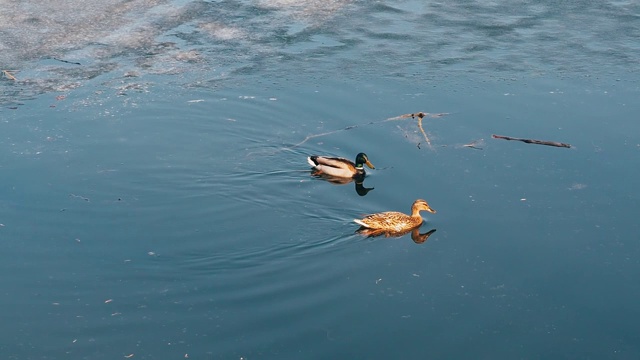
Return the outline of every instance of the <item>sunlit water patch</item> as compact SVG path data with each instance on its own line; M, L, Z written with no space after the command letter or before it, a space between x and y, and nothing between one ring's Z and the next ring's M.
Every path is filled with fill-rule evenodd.
M41 92L68 92L103 74L117 78L125 76L136 78L130 86L144 88L155 82L150 75L170 75L172 82L185 86L218 86L227 81L244 81L235 75L266 74L296 82L306 82L328 76L323 67L305 66L304 76L292 77L289 70L313 61L353 79L363 79L374 74L415 79L417 85L443 81L450 72L494 73L498 77L511 77L510 70L533 76L551 73L574 75L606 76L611 68L633 72L639 49L634 40L637 28L633 26L639 11L636 5L607 2L593 5L585 12L576 4L517 3L500 2L492 3L467 2L433 3L406 1L383 5L344 1L321 2L315 1L238 1L222 2L192 1L122 2L86 3L80 10L73 3L55 4L7 4L1 15L2 33L0 62L7 75L3 77L3 103L14 105ZM585 30L583 23L599 24ZM118 89L118 83L109 83L111 89Z

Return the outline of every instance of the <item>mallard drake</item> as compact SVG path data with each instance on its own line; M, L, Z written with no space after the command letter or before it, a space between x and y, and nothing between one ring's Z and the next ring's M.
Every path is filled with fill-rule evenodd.
M426 201L418 198L412 205L412 211L410 216L403 213L394 211L377 213L369 215L361 219L355 219L353 220L364 228L384 230L392 232L400 232L418 227L422 224L423 220L419 211L424 210L432 213L436 213L436 211L430 207Z
M360 153L356 155L355 163L347 159L338 157L312 156L307 158L308 163L319 173L322 173L327 175L345 178L351 178L365 175L364 164L365 164L372 169L376 169L369 160L366 154Z

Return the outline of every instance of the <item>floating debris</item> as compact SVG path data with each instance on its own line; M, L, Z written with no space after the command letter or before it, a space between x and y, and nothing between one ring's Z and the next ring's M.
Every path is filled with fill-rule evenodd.
M78 198L83 200L87 202L91 201L90 200L89 198L74 194L69 194L70 197Z
M82 65L81 63L77 62L70 61L57 58L50 58L53 60L65 63L76 65Z
M15 81L17 80L13 74L10 72L15 72L15 70L2 70L2 76L5 77L10 80Z
M476 140L468 144L464 144L463 147L471 148L472 149L483 150L483 148L479 146L485 145L484 144L484 139L478 139L480 140Z
M423 112L418 112L416 113L406 114L398 116L398 117L386 119L389 120L396 120L405 119L410 117L413 119L418 118L418 126L426 141L431 148L431 142L423 128L422 123L422 119L426 117L432 117L430 118L441 117L448 114L446 113L442 113L434 114ZM420 148L419 143L417 146L419 150Z
M506 136L497 135L493 134L492 138L498 139L511 140L519 141L531 144L545 145L550 146L558 147L571 148L571 144L550 141L536 140L533 139L517 138Z
M378 124L390 121L395 121L402 120L410 118L413 119L417 119L419 129L428 145L431 147L431 142L423 128L422 123L422 118L437 118L442 117L449 114L447 113L437 113L417 112L402 115L378 121L374 121L362 124L350 125L340 129L335 130L317 134L308 135L305 139L298 143L287 148L294 148L299 146L311 139L328 135L334 134L342 131L346 131L350 130L355 129L361 126ZM419 143L417 148L420 148Z

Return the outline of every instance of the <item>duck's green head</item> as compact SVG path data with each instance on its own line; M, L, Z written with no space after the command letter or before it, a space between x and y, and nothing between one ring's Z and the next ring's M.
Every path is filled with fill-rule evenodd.
M356 163L356 168L361 169L363 168L363 164L366 164L369 168L374 169L375 169L374 165L370 162L366 154L364 153L360 153L356 155L355 165Z

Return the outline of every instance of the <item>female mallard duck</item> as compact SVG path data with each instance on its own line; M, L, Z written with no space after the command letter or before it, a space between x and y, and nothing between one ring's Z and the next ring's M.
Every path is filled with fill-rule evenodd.
M307 158L308 163L315 169L317 170L317 173L321 173L332 176L347 178L359 177L365 175L364 164L365 164L372 169L376 169L368 159L367 155L363 153L360 153L356 155L355 163L345 158L318 156L311 156Z
M430 207L426 201L418 198L412 205L412 211L410 216L400 212L383 212L369 215L361 219L353 220L364 228L385 230L395 232L400 232L418 227L422 224L423 220L419 211L424 210L432 213L436 213L436 211Z

